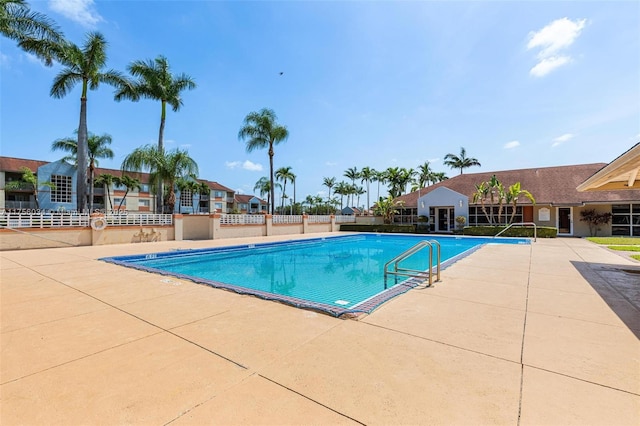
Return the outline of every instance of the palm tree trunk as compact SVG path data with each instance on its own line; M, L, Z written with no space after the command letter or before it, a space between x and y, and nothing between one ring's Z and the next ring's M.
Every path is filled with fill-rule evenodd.
M89 175L90 179L89 194L89 207L90 213L93 213L94 188L94 175L95 169L93 160L91 160L90 163L89 171L90 171Z
M158 144L158 150L160 153L164 153L164 142L163 144L165 122L166 118L166 101L162 99L161 106L161 118L159 131ZM156 205L157 213L161 214L164 213L163 209L164 201L163 203L164 193L164 184L162 180L160 180L157 186L157 190ZM170 211L173 213L173 210Z
M78 130L77 155L77 175L76 190L77 206L78 212L86 212L87 206L87 201L86 197L87 191L87 170L88 158L87 125L86 112L87 108L86 87L87 83L84 81L83 94L81 98L81 103L80 118Z
M274 212L274 202L275 198L274 183L273 157L274 156L273 145L274 144L270 143L269 152L268 151L270 162L270 200L271 198L270 212L273 216Z

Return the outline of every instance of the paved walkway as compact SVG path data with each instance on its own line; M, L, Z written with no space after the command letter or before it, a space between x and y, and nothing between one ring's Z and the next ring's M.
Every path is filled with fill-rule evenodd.
M342 320L313 312L96 261L98 257L247 242L248 238L228 241L169 242L27 251L0 252L1 308L1 425L110 425L295 424L640 425L640 264L581 239L540 240L530 246L488 245L442 272L442 281L429 288L417 288L389 302L361 320Z

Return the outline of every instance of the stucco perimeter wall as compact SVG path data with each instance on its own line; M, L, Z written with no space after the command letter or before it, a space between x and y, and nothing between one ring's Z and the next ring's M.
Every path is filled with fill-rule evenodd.
M225 226L220 226L220 228L215 230L214 239L232 238L249 237L258 237L267 235L266 231L266 227L262 225L229 225Z
M210 232L211 220L208 215L183 215L182 219L183 221L183 239L188 240L201 240L210 239Z
M81 227L81 228L49 229L25 228L17 230L11 229L0 229L0 250L13 250L43 248L51 248L77 246L90 246L92 243L92 231L88 228Z
M104 245L130 243L139 243L161 241L167 241L174 240L174 230L173 226L109 226L101 231L93 231L93 245Z
M305 233L315 233L328 232L332 232L332 225L329 223L322 223L320 224L308 224L306 228Z
M299 234L304 233L303 224L284 224L280 225L273 225L271 228L271 235L280 235Z

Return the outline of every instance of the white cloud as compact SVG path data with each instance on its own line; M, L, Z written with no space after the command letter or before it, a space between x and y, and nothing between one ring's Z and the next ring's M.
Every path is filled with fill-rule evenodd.
M517 147L520 146L520 142L516 140L509 142L504 145L504 148L507 149L512 149Z
M10 64L11 60L9 56L4 54L1 51L0 54L0 67L6 68L10 68Z
M336 162L329 162L329 161L324 164L327 166L333 167L338 165L337 164Z
M580 19L573 21L565 17L554 21L538 31L529 33L529 41L527 45L528 50L537 48L541 49L537 55L538 63L530 70L530 74L537 77L541 77L561 66L571 62L571 57L566 54L558 54L562 51L566 51L575 41L587 23L586 19Z
M85 27L91 28L96 26L100 22L104 20L95 9L94 2L93 0L49 0L49 5L50 9L62 15L71 20L76 22Z
M254 163L248 160L247 160L243 162L238 161L226 162L225 161L225 166L230 169L234 169L241 168L245 170L254 171L262 171L264 167L260 164Z
M567 133L553 139L553 142L552 147L555 147L574 138L575 136L576 135L569 133Z
M570 62L572 58L565 56L556 56L552 57L543 59L530 70L530 74L536 77L540 77L544 76L552 71L557 68Z

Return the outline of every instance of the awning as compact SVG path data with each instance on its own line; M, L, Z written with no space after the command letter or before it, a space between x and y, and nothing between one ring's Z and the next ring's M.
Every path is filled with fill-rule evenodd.
M637 144L604 167L582 183L577 187L577 191L619 190L640 189L640 143Z

